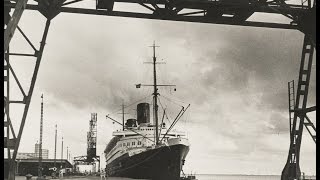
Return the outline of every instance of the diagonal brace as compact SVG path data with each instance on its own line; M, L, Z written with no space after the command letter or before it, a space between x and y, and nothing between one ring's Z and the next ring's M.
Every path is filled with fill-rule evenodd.
M38 51L28 38L24 33L20 27L18 25L17 28L19 31L23 36L32 48L34 49L35 53L35 55Z
M20 82L17 77L12 67L8 61L7 60L7 65L9 68L15 80L16 81L19 88L25 99L26 95L26 94L23 89L20 83Z
M40 44L40 48L33 74L30 87L27 98L25 103L26 103L23 114L22 119L19 130L16 143L15 144L12 160L15 161L17 154L21 138L27 115L33 92L39 69L42 56L46 40L50 24L50 19L47 19L43 35L42 40ZM15 163L13 162L14 163L10 163L10 170L15 169Z
M9 44L12 38L16 28L17 28L18 23L26 6L28 0L18 0L18 2L16 4L15 9L6 29L4 33L4 51L2 52L6 52L9 46Z

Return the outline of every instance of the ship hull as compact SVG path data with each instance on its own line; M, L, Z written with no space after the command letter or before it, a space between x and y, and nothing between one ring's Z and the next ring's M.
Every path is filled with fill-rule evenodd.
M125 154L119 157L110 163L106 165L106 171L109 176L120 177L125 177L137 179L165 180L179 180L184 160L189 150L189 146L181 144L176 144L178 145L166 146L150 150L131 156Z

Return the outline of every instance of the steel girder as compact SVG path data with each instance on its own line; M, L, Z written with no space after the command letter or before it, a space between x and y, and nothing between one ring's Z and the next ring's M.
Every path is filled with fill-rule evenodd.
M86 14L111 16L126 17L163 20L208 23L246 26L275 28L290 29L299 29L300 17L308 14L309 10L307 6L297 5L284 5L275 1L272 1L263 3L259 1L254 1L249 4L223 4L218 1L204 1L178 0L176 1L166 8L160 8L160 6L168 4L163 0L159 1L147 0L139 1L141 0L117 0L114 2L136 4L147 8L151 11L150 13L140 12L117 11L100 9L81 8L69 6L68 8L64 6L72 4L76 2L66 2L59 7L59 12ZM282 14L293 20L292 23L277 23L267 22L249 21L247 20L253 13L263 13ZM45 10L41 6L34 4L27 4L26 9L39 11L44 14ZM4 6L15 7L14 3L8 3ZM182 13L182 9L191 11L187 13Z
M304 40L301 60L300 67L297 91L296 95L295 102L291 103L292 98L290 98L291 93L289 89L289 94L290 132L290 144L288 156L286 164L282 172L281 180L300 180L301 176L300 163L300 152L302 136L304 126L306 127L314 142L316 142L316 137L315 133L316 131L315 127L306 114L308 112L315 110L315 106L307 109L307 103L309 88L313 56L315 48L309 37L305 34ZM293 119L291 119L291 113L293 113ZM292 103L294 106L294 108L292 108ZM307 122L304 121L306 117ZM314 132L312 133L312 129Z

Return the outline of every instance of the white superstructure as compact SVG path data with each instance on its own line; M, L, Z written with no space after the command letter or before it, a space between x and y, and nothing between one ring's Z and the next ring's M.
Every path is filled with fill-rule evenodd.
M189 146L189 143L185 133L180 131L173 130L167 133L167 129L164 125L158 129L161 135L159 135L160 145L157 147L155 145L155 127L151 125L145 124L141 124L137 127L131 127L130 129L120 130L113 132L114 140L114 144L110 144L110 148L106 150L106 163L108 164L117 158L127 153L130 156L149 150L164 146L170 146L180 144L184 145Z

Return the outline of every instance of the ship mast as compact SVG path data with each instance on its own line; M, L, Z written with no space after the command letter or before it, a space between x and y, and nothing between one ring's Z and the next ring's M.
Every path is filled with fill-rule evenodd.
M125 120L124 113L125 115L124 110L124 100L122 103L122 127L123 129L122 130L124 131L124 118Z
M122 125L121 123L122 127L123 132L125 129L125 114L129 114L127 113L125 113L124 109L125 111L125 107L124 100L122 100L122 106L121 104L122 112L119 114L122 114Z
M155 136L156 138L155 143L156 141L156 145L158 145L159 138L158 129L158 108L157 101L158 91L157 93L158 89L157 86L156 69L156 60L155 51L155 47L159 47L157 46L155 46L155 41L152 47L153 47L153 67L154 85L153 83L154 89L153 97L154 101L154 111L155 123L156 133L155 131L156 136Z
M159 130L158 125L159 127L158 120L158 106L157 101L159 93L158 92L158 88L159 86L163 87L162 86L166 87L171 86L175 87L175 85L161 85L163 84L158 85L157 82L156 68L156 64L163 64L163 62L158 62L156 61L155 50L156 47L160 47L155 45L155 41L151 47L153 48L153 61L151 62L144 62L147 63L152 63L153 65L153 78L154 80L153 85L141 84L136 84L136 88L140 88L142 86L153 86L154 90L153 94L154 108L154 112L155 130L155 141L156 145L159 145Z

